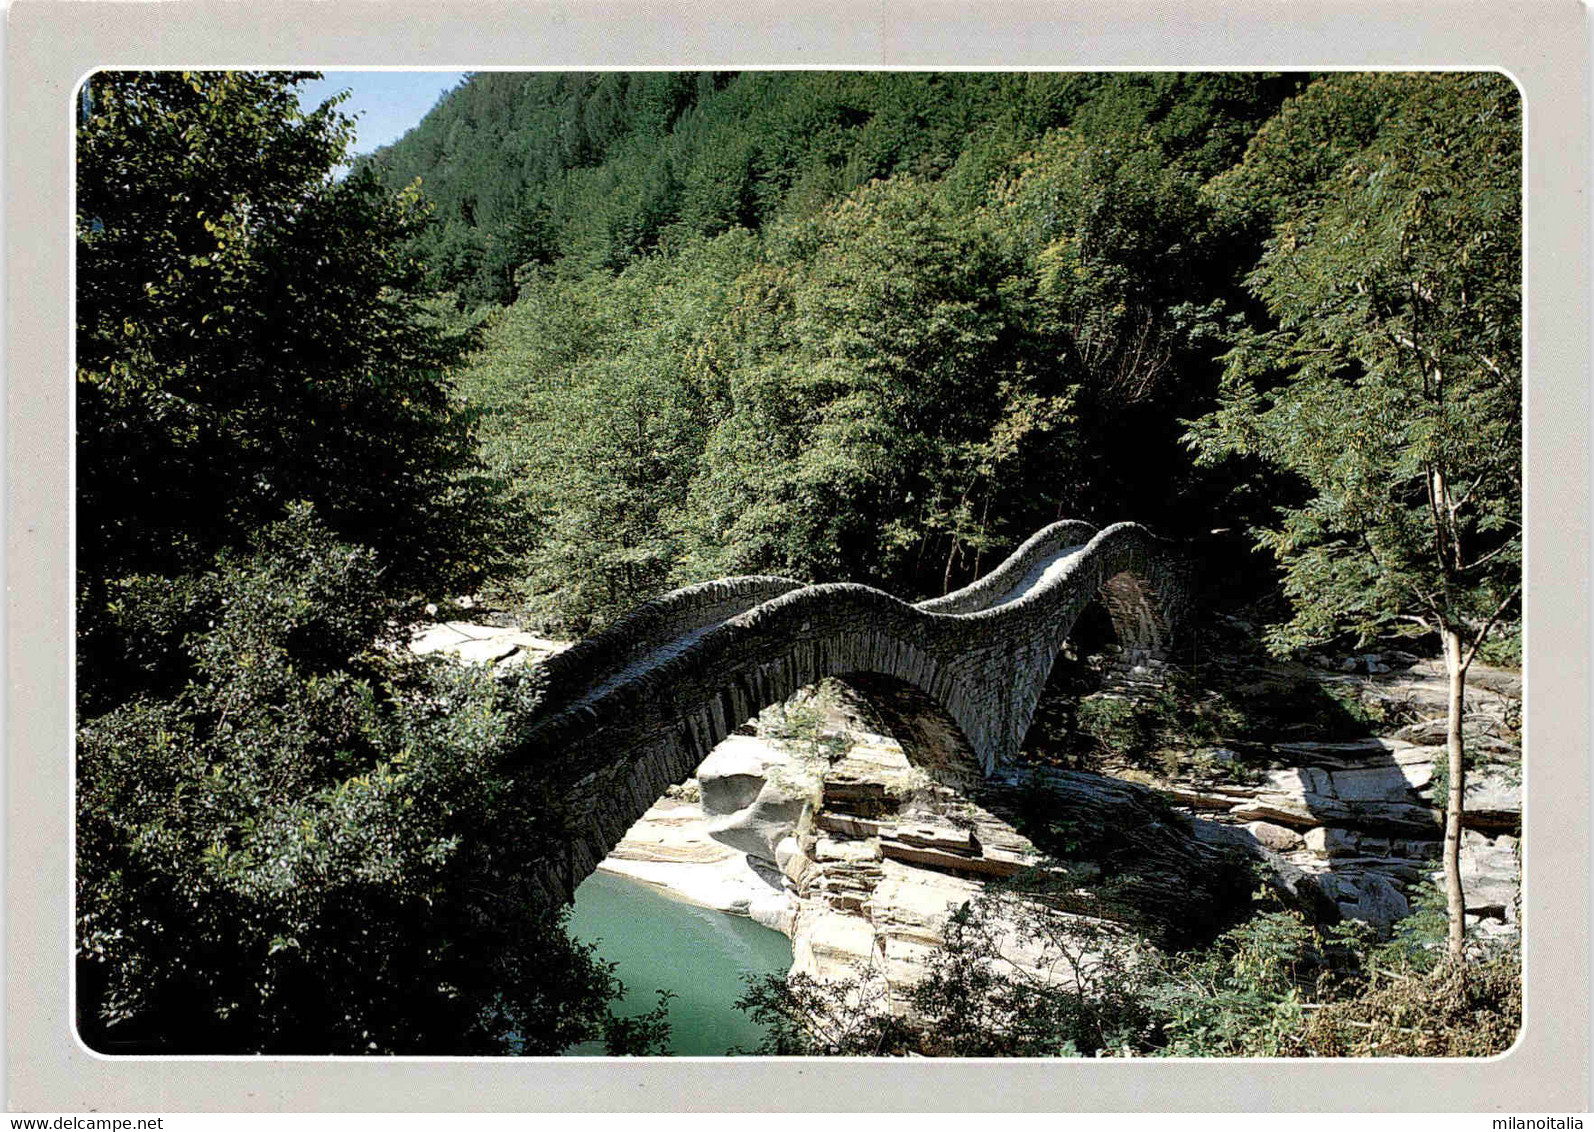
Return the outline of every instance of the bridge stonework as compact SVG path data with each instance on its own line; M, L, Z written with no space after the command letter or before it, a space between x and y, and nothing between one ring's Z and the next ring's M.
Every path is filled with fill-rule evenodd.
M1164 649L1186 603L1180 560L1143 527L1125 522L1097 531L1086 523L1060 522L1038 532L990 574L947 596L913 605L866 585L813 585L772 577L735 578L688 587L649 603L603 632L548 660L535 674L539 700L511 757L511 769L532 772L545 796L560 798L563 824L543 887L549 897L566 900L668 786L686 779L718 743L759 711L828 676L844 680L878 712L911 761L944 782L964 786L1018 752L1056 658L1081 611L1093 600L1102 600L1129 655L1155 655Z

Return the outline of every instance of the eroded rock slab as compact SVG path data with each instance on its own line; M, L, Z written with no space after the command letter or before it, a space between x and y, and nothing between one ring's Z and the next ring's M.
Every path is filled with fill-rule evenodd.
M517 629L460 621L449 621L428 626L413 636L408 645L409 651L417 655L443 654L452 656L465 663L494 665L536 663L569 647L569 643L555 640Z
M698 802L667 796L656 802L600 865L598 869L636 880L689 903L731 914L748 916L779 930L787 930L796 905L779 877L750 867L746 855L710 837L709 825Z
M780 870L778 846L794 832L819 793L818 774L775 744L759 738L735 735L722 742L697 769L705 813L709 816L709 834L719 842Z

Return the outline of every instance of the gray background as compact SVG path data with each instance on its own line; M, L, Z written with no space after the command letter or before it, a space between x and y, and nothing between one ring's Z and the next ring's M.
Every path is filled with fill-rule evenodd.
M1584 219L1588 144L1585 10L1574 0L1532 3L945 3L886 0L876 3L459 3L35 3L13 5L8 25L8 632L6 956L8 1105L15 1111L486 1110L1352 1110L1584 1111L1588 1108L1589 738L1587 264ZM1510 1053L1486 1062L880 1062L759 1059L633 1062L391 1059L103 1059L78 1046L69 1026L70 493L69 163L72 92L95 66L353 66L378 64L480 67L1081 67L1501 67L1522 84L1527 106L1528 183L1526 852L1527 1014L1523 1037Z

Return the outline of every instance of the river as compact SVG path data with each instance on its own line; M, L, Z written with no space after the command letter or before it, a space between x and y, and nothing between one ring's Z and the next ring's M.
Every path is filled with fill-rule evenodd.
M621 1015L640 1014L656 1006L658 989L674 991L669 1007L671 1034L669 1053L678 1056L723 1056L736 1046L751 1051L763 1037L763 1030L733 1004L745 990L743 975L785 974L792 964L791 942L783 935L744 918L702 908L665 896L645 884L599 871L578 887L569 921L569 934L582 941L596 944L599 956L618 965L617 973L627 992L615 1009ZM574 1055L602 1055L602 1043L588 1043L567 1051Z

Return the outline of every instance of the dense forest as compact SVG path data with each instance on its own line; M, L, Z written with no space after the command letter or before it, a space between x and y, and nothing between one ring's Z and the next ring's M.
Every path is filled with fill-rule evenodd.
M1489 75L1438 84L1422 76L923 74L610 75L479 75L444 99L418 128L368 162L395 191L416 181L435 209L432 226L411 246L463 311L488 311L485 345L456 378L476 411L482 455L514 503L493 570L506 602L552 627L578 631L671 585L729 573L775 572L815 581L864 580L905 596L931 596L963 583L1040 525L1062 516L1109 522L1131 516L1175 537L1253 525L1310 496L1304 484L1250 459L1193 461L1184 424L1216 405L1230 348L1286 318L1314 320L1310 297L1265 290L1266 254L1281 238L1301 243L1326 278L1350 268L1342 239L1360 242L1371 274L1382 242L1395 255L1420 231L1461 218L1412 215L1410 232L1369 226L1385 203L1369 195L1354 230L1315 238L1359 161L1439 119L1480 123L1459 145L1489 150L1488 165L1453 153L1451 175L1476 180L1490 233L1511 225L1516 189L1514 91ZM1496 341L1511 340L1515 307L1475 290L1469 301ZM1466 268L1508 290L1515 285L1509 239ZM1244 363L1265 388L1277 379L1254 360Z
M351 134L335 103L300 112L291 74L101 72L90 81L78 129L78 999L84 1036L107 1051L550 1052L602 1035L616 1051L647 1049L659 1018L614 1019L612 974L516 886L522 864L542 850L536 793L493 773L533 687L392 655L426 604L466 595L524 623L574 637L675 586L736 573L864 582L911 599L963 586L1048 521L1134 519L1181 543L1248 530L1263 554L1223 560L1233 599L1268 599L1272 647L1405 633L1446 654L1459 686L1476 654L1510 658L1519 618L1521 122L1517 90L1499 74L484 73L468 78L402 139L336 176Z
M369 162L395 190L418 179L436 220L415 250L462 307L513 299L458 382L481 413L482 452L526 516L504 533L519 605L541 621L576 631L670 585L728 573L775 572L813 580L865 580L904 595L942 593L1057 516L1175 522L1181 534L1207 523L1231 485L1190 474L1178 423L1211 403L1225 319L1254 305L1241 286L1265 239L1265 191L1249 186L1205 197L1202 187L1241 159L1251 136L1306 79L1301 76L818 75L482 75L447 97L416 130Z

